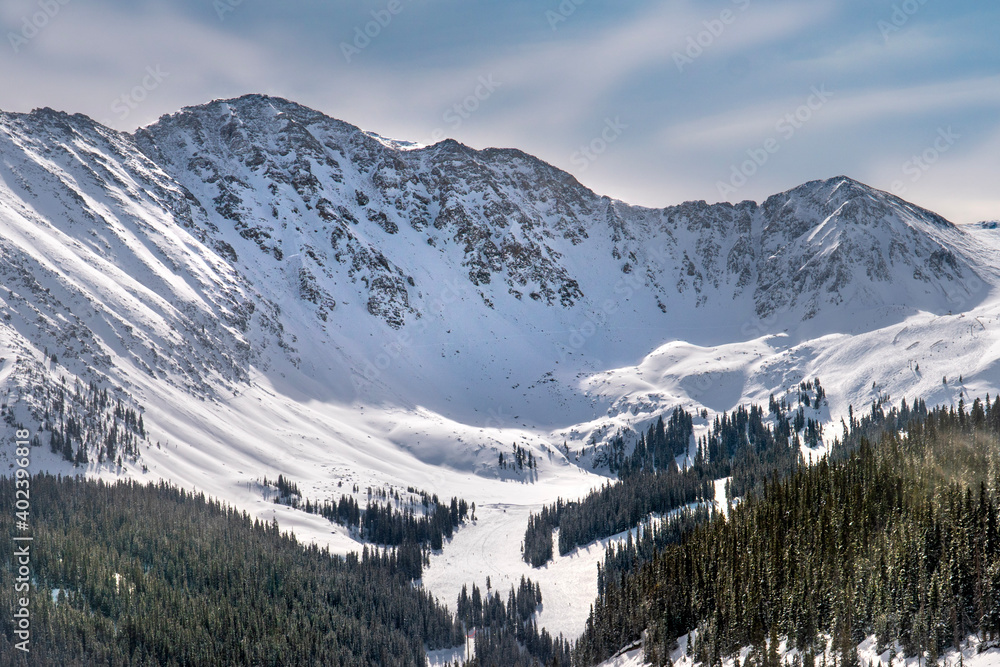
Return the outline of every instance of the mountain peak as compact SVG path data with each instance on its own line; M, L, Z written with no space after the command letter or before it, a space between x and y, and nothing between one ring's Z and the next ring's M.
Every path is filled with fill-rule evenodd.
M654 304L653 319L671 311L675 302L706 310L752 293L757 316L795 308L797 322L812 317L825 307L856 302L872 308L906 299L924 310L941 311L939 294L952 291L953 283L974 273L957 249L960 231L938 216L844 175L811 181L769 198L762 205L694 202L657 210L602 199L566 172L520 150L509 148L472 149L451 138L426 147L383 137L281 97L251 94L184 108L112 143L126 164L134 148L169 177L164 196L181 200L187 208L175 213L197 238L243 273L264 276L269 284L294 284L311 315L325 323L347 304L363 304L367 313L397 328L424 316L434 307L433 292L439 271L453 271L472 298L493 310L535 303L570 309L591 299L603 299L622 273L643 284L635 309ZM77 125L72 116L39 109L36 120L20 122L17 133L30 132L31 123ZM58 130L45 139L46 145L69 144ZM272 299L281 303L286 296L276 287ZM590 269L607 265L608 276Z
M572 425L588 422L606 408L579 394L581 376L629 364L668 342L685 340L700 348L765 349L773 338L803 342L841 333L866 333L916 317L970 309L981 302L990 274L989 233L953 227L921 209L846 176L809 182L758 204L693 202L661 209L633 206L596 195L565 172L517 149L471 149L451 139L419 150L401 150L390 141L279 97L248 95L183 109L129 135L100 128L86 133L77 117L47 109L0 119L0 256L0 299L11 318L0 332L40 359L56 354L63 368L81 375L89 367L123 386L166 380L182 391L208 396L241 391L254 376L283 396L302 395L348 406L354 401L421 406L456 423L483 425L485 405L530 424L551 423L554 412L572 411ZM738 361L717 381L733 388L774 386L775 368ZM650 406L674 400L673 388L644 381L629 386L650 388ZM679 364L678 378L697 373L691 364ZM793 356L773 363L804 369ZM922 349L945 349L928 336Z
M256 93L252 93L230 98L218 98L202 104L184 106L179 112L196 112L217 109L221 107L229 107L241 110L256 108L269 107L278 110L302 110L314 113L320 112L285 98Z
M136 131L135 136L148 135L157 127L165 125L204 126L211 127L214 134L232 122L238 125L249 123L251 128L270 134L274 129L264 129L263 125L272 125L277 121L284 121L281 125L287 125L288 121L298 124L322 123L341 132L356 134L372 141L377 141L354 125L329 116L317 110L284 98L260 94L248 94L237 97L217 99L203 104L187 106L176 112L165 114L151 124Z
M887 193L847 176L841 175L834 177L809 181L779 194L793 196L805 196L818 201L822 200L831 201L835 199L841 202L854 197L866 197L879 198Z
M843 175L830 178L810 181L784 192L768 198L764 206L787 205L797 206L804 202L817 208L818 212L830 215L837 213L848 214L844 219L866 222L876 219L893 218L906 224L922 222L933 226L954 229L954 224L937 214L906 201L891 193L878 189L849 177Z
M116 131L105 127L84 114L76 113L72 114L49 107L34 108L30 113L21 113L0 111L0 119L5 119L21 126L29 133L33 133L43 128L65 132L78 131L91 131L97 128L101 128L108 132L116 133Z

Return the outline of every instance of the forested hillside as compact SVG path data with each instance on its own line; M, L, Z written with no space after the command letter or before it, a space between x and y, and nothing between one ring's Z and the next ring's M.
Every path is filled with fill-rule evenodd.
M101 665L270 665L425 665L425 650L462 645L462 630L447 609L412 584L393 551L365 551L340 558L313 547L304 547L274 524L264 524L219 503L164 485L114 484L42 475L31 478L32 571L35 583L31 596L31 651L20 664L46 666ZM0 605L13 610L13 567L0 567ZM0 656L15 656L12 621L8 614L0 622ZM0 478L0 496L14 498L15 479ZM11 511L0 516L0 533L15 534Z
M760 490L769 477L787 475L801 463L801 446L818 447L822 431L819 420L819 410L826 397L819 378L802 382L789 396L778 400L771 396L767 412L758 405L742 406L716 417L705 435L695 440L693 428L694 415L676 407L667 420L658 419L639 435L633 451L628 455L624 434L619 434L600 452L611 471L619 473L619 481L606 484L579 501L557 501L529 519L524 541L524 560L537 568L553 557L553 530L559 528L558 551L563 556L575 548L632 528L651 515L677 511L689 504L711 502L715 496L714 480L727 479L728 497L740 497L753 490ZM683 471L677 464L678 459L686 462ZM662 540L668 532L660 529L659 536Z
M897 640L906 656L923 655L933 665L946 647L954 646L974 633L985 639L1000 637L1000 397L991 404L988 400L927 411L920 405L884 411L877 404L864 419L851 419L848 433L829 459L768 484L761 494L751 494L726 518L720 516L691 530L678 544L668 545L653 556L640 557L624 548L610 549L602 573L602 589L574 655L577 664L596 664L630 643L644 638L645 656L655 664L665 664L678 637L697 629L691 657L712 666L746 646L755 647L746 662L761 665L774 658L764 648L785 637L809 666L830 640L842 665L857 665L856 645L874 633L881 648L889 649Z

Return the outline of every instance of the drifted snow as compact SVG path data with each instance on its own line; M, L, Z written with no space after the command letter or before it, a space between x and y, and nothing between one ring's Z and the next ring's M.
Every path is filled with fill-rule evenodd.
M412 487L476 502L478 518L432 559L423 583L451 606L463 582L506 589L523 574L541 583L545 607L539 619L552 632L578 636L596 590L596 567L604 546L592 545L535 571L519 560L526 515L558 497L577 498L607 479L589 468L594 445L625 427L641 428L678 405L714 414L820 376L828 397L826 438L836 436L849 404L862 411L880 394L945 404L1000 388L1000 304L996 268L1000 236L989 224L958 228L929 212L844 177L812 182L755 204L688 203L663 209L640 208L597 196L567 174L516 150L473 150L450 140L425 148L384 139L281 99L250 96L182 110L131 136L61 112L0 115L0 387L22 420L29 424L28 380L15 360L49 374L121 387L142 404L152 444L127 476L167 480L212 495L341 553L360 547L346 532L320 518L267 502L258 481L284 474L314 501L360 490ZM540 463L536 474L498 470L497 457L516 445L529 449ZM32 452L35 468L73 472L44 448ZM111 479L119 472L91 463L87 473Z

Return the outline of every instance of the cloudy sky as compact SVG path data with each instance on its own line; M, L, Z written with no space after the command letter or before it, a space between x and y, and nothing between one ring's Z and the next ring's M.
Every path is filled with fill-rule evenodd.
M475 148L518 147L568 171L597 192L638 204L661 206L689 200L758 200L811 179L845 174L940 212L957 223L1000 218L1000 39L1000 3L990 0L715 0L654 2L633 0L381 0L349 2L313 0L4 0L0 7L4 44L0 45L0 110L24 112L43 105L88 115L118 129L131 130L183 106L254 92L283 96L385 136L427 143L451 136Z

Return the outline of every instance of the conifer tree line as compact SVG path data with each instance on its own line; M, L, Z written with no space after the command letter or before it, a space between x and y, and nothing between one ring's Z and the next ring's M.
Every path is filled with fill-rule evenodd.
M524 542L524 560L536 568L551 560L553 548L553 528L559 528L558 546L560 555L566 555L575 548L631 528L637 525L652 513L666 512L688 504L711 499L714 494L713 481L688 472L682 473L675 466L662 473L639 473L622 483L607 483L581 501L565 503L560 499L553 505L543 508L539 514L530 516Z
M648 430L644 437L640 437L631 456L620 456L609 459L609 466L612 472L617 472L622 479L644 472L649 473L662 472L676 468L676 457L686 455L690 447L693 431L693 420L692 415L678 407L671 414L665 423L661 416ZM613 447L613 451L622 452L621 448Z
M537 608L542 602L541 587L522 576L517 589L512 585L505 602L499 591L487 589L486 595L474 583L471 594L464 584L457 602L456 615L466 631L475 630L475 659L467 663L468 667L529 667L555 665L570 666L570 643L562 637L554 638L545 629L539 630L534 619Z
M140 445L147 437L141 406L129 399L114 398L94 381L85 385L77 379L69 388L64 377L57 382L44 374L36 378L31 400L39 425L36 435L36 446L46 441L52 452L77 465L85 465L93 461L121 466L124 461L136 462L141 454ZM15 427L13 411L2 405L4 421L10 426Z
M792 410L785 398L778 402L772 395L768 413L756 405L740 407L716 417L707 434L695 441L693 434L694 416L676 407L666 421L661 417L640 436L632 452L627 455L624 435L614 438L603 455L611 471L619 473L619 483L608 483L578 502L560 500L529 518L524 540L524 560L536 568L543 565L553 557L553 529L559 528L559 554L565 555L575 548L635 527L651 514L672 512L689 504L713 500L715 493L713 480L731 478L727 485L727 497L740 497L753 490L760 490L771 475L787 475L801 463L802 432L809 444L817 445L821 434L818 420L805 416L805 408L819 408L826 396L819 379L802 382L797 389L798 409ZM683 471L677 466L677 458L688 455L694 441L696 454ZM657 544L665 544L666 533L660 533Z
M31 478L32 563L34 583L31 594L31 651L20 664L46 666L168 666L409 665L422 667L426 662L425 651L462 645L462 629L446 608L412 584L396 550L367 549L342 559L316 547L299 545L290 534L204 497L161 484L112 483L38 474ZM12 557L0 559L0 605L13 609L14 583ZM12 624L9 614L0 617L0 656L14 656ZM14 498L14 480L0 477L0 497ZM0 532L14 534L12 513L1 513Z
M803 466L746 497L728 518L715 517L650 557L632 547L609 549L602 571L600 594L574 651L574 663L584 665L599 663L630 643L642 640L646 658L657 665L666 664L679 636L697 630L690 654L704 665L716 665L745 646L755 647L749 663L767 664L768 649L780 636L802 652L802 664L814 665L830 639L839 665L857 665L856 644L874 633L880 653L899 641L906 656L921 656L927 665L936 665L945 648L957 646L973 633L990 643L1000 642L1000 399L981 401L928 411L922 401L886 410L877 402L863 418L851 414L844 439L835 442L833 455L812 467Z
M635 537L629 532L624 540L607 548L603 562L598 564L598 590L603 590L610 581L619 581L622 576L636 569L644 563L652 559L668 545L680 543L694 528L710 520L715 514L714 508L705 504L690 508L683 508L672 513L660 521L648 521L637 528Z
M416 514L410 502L403 511L397 508L403 504L397 491L392 499L386 491L373 494L385 498L385 503L370 499L363 511L352 495L342 494L338 502L314 502L308 499L303 502L297 484L282 475L272 483L265 477L262 482L266 486L273 486L277 492L274 501L306 512L323 516L333 523L351 528L359 539L380 546L397 547L398 558L412 579L420 579L425 558L423 550L440 551L445 541L451 539L454 533L469 517L469 503L454 496L448 504L442 503L436 496L419 491L424 513Z
M512 447L512 454L506 457L502 451L498 455L498 466L500 469L515 468L520 471L525 469L534 470L537 468L537 462L532 452L515 444Z

